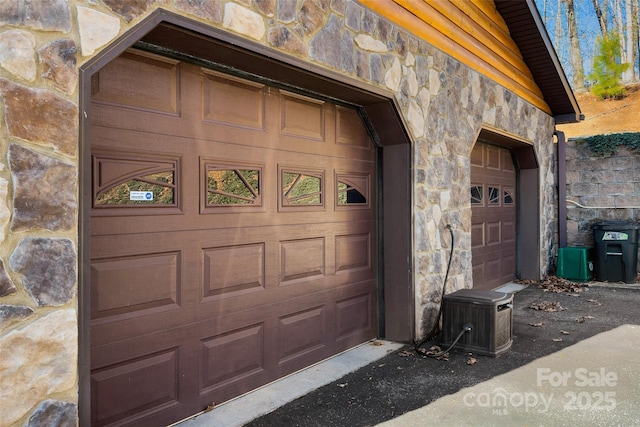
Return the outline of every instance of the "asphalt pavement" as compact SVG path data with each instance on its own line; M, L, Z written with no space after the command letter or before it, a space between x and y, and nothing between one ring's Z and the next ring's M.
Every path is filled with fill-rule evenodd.
M424 357L410 345L403 346L357 370L327 384L244 425L250 427L329 426L419 426L444 425L451 426L502 425L557 426L576 425L589 426L640 425L640 325L640 290L640 285L590 283L589 286L573 286L565 292L549 292L533 284L515 294L513 313L513 344L511 349L497 357L477 355L454 349L441 360ZM440 344L437 338L422 347Z

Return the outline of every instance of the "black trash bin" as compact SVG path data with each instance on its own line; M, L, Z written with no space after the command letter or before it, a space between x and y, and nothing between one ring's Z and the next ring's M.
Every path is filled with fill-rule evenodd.
M637 268L638 238L638 229L640 229L640 224L626 221L603 221L592 225L594 236L596 255L596 277L597 281L624 282L630 284L636 282Z

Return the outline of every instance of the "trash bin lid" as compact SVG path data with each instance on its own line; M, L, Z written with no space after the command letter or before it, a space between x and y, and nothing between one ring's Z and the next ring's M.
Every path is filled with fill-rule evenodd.
M603 221L592 224L592 229L605 230L613 231L630 230L635 230L640 229L640 224L636 222L630 221Z
M468 289L462 289L446 295L445 296L446 299L461 301L485 303L493 303L498 302L512 298L513 294L509 293L493 291Z

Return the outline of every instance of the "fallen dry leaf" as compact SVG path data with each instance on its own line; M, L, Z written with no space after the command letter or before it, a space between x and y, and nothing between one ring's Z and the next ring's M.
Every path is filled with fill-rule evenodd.
M537 303L533 303L528 307L535 310L536 310L548 312L556 312L566 310L566 309L562 307L558 301L548 302L550 301L542 301L544 302Z
M550 276L540 282L538 286L540 288L545 292L560 293L566 292L572 294L578 293L582 292L588 288L584 285L565 279L554 276ZM579 296L577 295L571 295L574 296Z
M564 335L568 335L571 333L569 332L564 330L560 330L560 334Z
M215 402L211 403L213 404L208 405L204 411L204 412L208 412L212 411L215 407Z
M539 327L543 326L544 323L543 322L540 322L536 323L529 323L529 325L535 327Z
M593 318L595 317L587 315L589 316L583 316L575 320L579 323L583 323L587 320L591 319L595 319Z
M598 301L594 299L588 299L587 301L595 305L601 306L603 304Z
M466 362L468 366L469 365L473 365L477 363L477 359L473 357L469 357L471 358L468 358Z
M440 346L434 345L424 352L425 355L429 356L433 356L437 360L441 360L448 361L449 359L449 353L447 352L442 354L439 353L443 352ZM440 354L440 355L436 357L436 355Z
M372 340L371 345L376 346L380 346L384 345L384 343L380 341L373 341Z

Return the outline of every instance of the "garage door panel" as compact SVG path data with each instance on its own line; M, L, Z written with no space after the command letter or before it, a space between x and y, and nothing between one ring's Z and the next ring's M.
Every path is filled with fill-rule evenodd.
M473 263L472 264L472 274L474 285L477 284L481 283L484 281L485 273L485 265L483 261L474 259Z
M223 124L253 128L263 130L265 122L265 85L240 79L201 68L202 76L202 116L204 121L217 122Z
M336 106L336 143L339 144L361 148L369 151L371 142L366 130L357 112L351 109L343 108Z
M292 136L319 142L325 142L325 137L326 122L325 115L325 102L290 92L286 91L280 90L280 134L286 136ZM304 145L304 140L300 142Z
M471 231L471 242L472 248L481 247L485 246L485 230L484 223L480 223L478 224L472 224Z
M319 352L323 352L325 345L324 338L326 337L327 317L325 305L320 305L300 311L285 314L278 317L278 335L277 356L278 364L282 366L289 364L306 363L304 362L297 362L296 359L308 357L310 353Z
M92 287L91 291L92 305L92 319L96 320L110 317L115 320L146 315L178 308L180 304L182 280L181 275L181 251L174 252L141 254L127 257L95 260L91 262Z
M368 292L363 294L354 296L336 301L336 337L337 341L343 341L354 335L358 336L369 333L372 329L372 322L374 318L372 310L373 306L372 294Z
M325 238L312 238L308 239L280 241L280 275L279 286L285 286L319 278L325 274Z
M357 234L339 235L335 237L335 269L336 273L344 273L351 271L362 269L369 269L372 265L372 257L371 236L369 232L362 234Z
M501 160L502 158L501 149L497 147L489 145L486 145L485 151L486 169L501 170Z
M493 273L495 276L497 272L498 277L499 277L503 276L500 274L502 271L501 267L502 261L500 258L492 258L494 259L489 259L485 261L485 269L484 267L485 272ZM487 280L487 277L485 277L485 280Z
M500 272L501 274L501 278L506 281L509 281L513 279L512 275L513 273L513 267L512 267L515 263L515 255L512 253L503 253L503 256L501 258L501 268Z
M92 101L99 103L107 103L113 105L151 111L158 113L178 114L180 91L180 65L178 61L152 54L135 51L128 51L110 63L92 76ZM155 87L153 91L140 91L140 87L144 87L152 80Z
M508 150L502 150L501 155L502 155L501 164L501 169L504 171L508 172L515 173L515 166L513 161L513 157L510 151Z
M93 417L96 425L104 425L129 418L134 421L142 415L146 416L153 412L159 411L178 404L179 388L179 379L178 370L179 355L178 348L171 348L155 354L146 355L112 365L92 372L91 379L93 391L92 396L92 405Z
M499 244L501 241L501 222L487 222L485 223L487 235L486 244L487 246Z
M211 248L203 250L204 261L203 282L203 300L232 297L263 291L266 283L265 272L265 242L262 243Z
M200 389L200 394L210 393L220 388L228 387L235 382L247 382L249 377L264 376L266 367L264 342L265 344L264 323L259 323L231 331L227 331L221 334L204 338L200 342L200 364L201 368Z
M505 242L511 242L515 243L516 234L515 221L504 221L502 224L502 241Z

